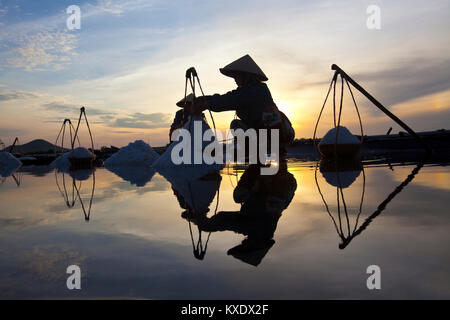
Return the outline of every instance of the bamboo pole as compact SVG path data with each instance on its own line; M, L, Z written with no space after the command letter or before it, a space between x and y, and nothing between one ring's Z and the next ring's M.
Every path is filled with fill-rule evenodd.
M377 107L384 113L394 121L405 130L420 143L421 143L428 153L432 153L432 150L428 144L424 142L422 138L418 135L407 125L401 120L386 108L377 100L370 94L361 86L349 76L338 66L336 64L332 64L331 69L342 75L344 77L358 90L366 97Z

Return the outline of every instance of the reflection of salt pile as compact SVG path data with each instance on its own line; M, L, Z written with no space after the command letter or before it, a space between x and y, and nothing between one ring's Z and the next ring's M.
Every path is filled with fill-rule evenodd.
M70 158L77 159L86 159L90 158L93 159L95 155L85 148L81 147L79 147L67 152L60 156L51 163L50 166L57 169L62 172L67 172L70 170L71 166Z
M152 178L156 171L151 168L140 166L125 166L106 166L108 170L112 172L124 180L129 181L131 185L135 184L137 187L142 187L146 185Z
M140 187L144 185L151 180L155 172L152 168L148 168L159 158L159 154L154 151L153 148L141 140L137 140L136 142L130 143L126 147L122 148L116 153L106 160L104 164L106 168L120 177L125 180Z
M105 166L130 165L134 165L149 166L153 164L153 162L159 158L159 154L150 146L141 140L136 140L135 142L127 144L129 145L122 148L116 153L110 157L105 161Z
M322 172L322 174L326 181L331 185L336 187L345 188L349 187L356 179L360 174L361 170L357 170L353 171L344 171Z
M180 204L183 209L192 209L198 213L207 211L216 194L217 190L220 186L221 179L220 175L213 176L209 179L188 177L173 174L163 171L161 173L171 184Z
M23 164L11 154L7 152L0 152L0 176L5 177L6 177L12 174L18 168Z
M84 181L89 179L94 170L92 169L78 169L80 170L70 171L69 170L69 175L74 179L78 181Z
M191 164L175 164L172 160L172 149L179 144L189 145L189 141L184 141L184 139L180 139L179 141L174 141L152 166L159 171L163 171L167 174L173 175L175 174L188 176L193 178L196 177L200 177L212 172L222 169L225 165L221 164L213 164L209 165L205 163L202 156L201 156L205 147L211 143L211 141L203 141L202 137L194 137L194 131L195 123L201 124L201 133L203 137L204 132L211 129L205 120L197 116L190 120L184 125L184 129L189 130L191 139L190 143L191 157ZM194 155L197 154L201 160L201 164L194 164ZM202 142L197 149L193 139L200 139ZM182 156L182 152L180 152L180 156Z

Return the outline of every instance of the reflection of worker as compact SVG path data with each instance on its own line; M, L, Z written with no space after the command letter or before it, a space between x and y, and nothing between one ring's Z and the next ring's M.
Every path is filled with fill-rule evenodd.
M170 129L169 137L170 141L173 141L172 136L173 131L177 129L183 128L183 127L188 121L193 113L192 103L194 98L194 96L192 93L187 96L175 104L179 107L182 108L176 112L175 117L171 126ZM202 112L201 116L204 120L205 117L203 113Z
M242 204L241 211L226 212L222 211L208 219L205 215L196 217L195 220L200 230L208 232L225 231L233 231L247 236L240 245L228 250L229 254L247 263L257 266L275 242L273 236L282 213L287 207L293 198L297 185L294 176L288 172L286 164L280 164L280 169L276 175L260 175L260 165L250 165L244 173L241 178L233 193L234 201Z
M220 69L221 74L234 78L238 88L223 95L218 94L197 98L195 104L196 109L203 110L208 109L212 111L218 112L234 110L239 118L232 121L230 125L230 129L241 129L246 130L252 128L256 130L263 128L280 130L280 147L281 151L285 151L286 147L293 139L295 134L291 124L287 117L278 109L273 100L270 92L267 86L263 81L269 80L264 73L249 55L245 55L239 59Z

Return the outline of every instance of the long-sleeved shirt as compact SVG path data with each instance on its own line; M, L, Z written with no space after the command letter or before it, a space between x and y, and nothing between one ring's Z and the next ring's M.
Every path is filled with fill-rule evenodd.
M253 82L244 87L240 87L227 93L222 95L218 94L215 94L211 96L206 96L206 107L210 110L216 112L228 111L235 110L238 117L250 127L256 129L260 127L262 120L263 111L265 108L274 104L271 94L266 84L261 82Z

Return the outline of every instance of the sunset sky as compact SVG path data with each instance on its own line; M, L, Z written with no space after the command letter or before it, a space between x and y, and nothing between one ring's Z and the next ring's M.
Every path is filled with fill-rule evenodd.
M235 88L235 81L220 74L219 68L246 54L250 54L269 78L268 85L277 104L292 120L297 138L312 137L314 126L332 76L331 64L336 63L380 101L417 131L450 128L450 2L446 0L414 1L246 1L197 1L127 0L53 1L10 1L0 0L0 139L8 145L18 136L22 144L37 138L54 141L64 118L77 119L79 106L85 105L93 130L96 146L111 145L121 146L140 138L156 147L168 143L168 128L177 109L175 103L184 96L185 69L196 66L206 94L223 93ZM383 134L392 126L395 133L400 128L357 93L366 134ZM366 25L368 5L377 4L381 10L381 30L369 30ZM81 9L81 30L68 30L66 7L77 4ZM357 134L356 116L347 91L344 97L344 124ZM214 113L217 127L225 129L234 116L234 112ZM332 118L328 111L320 128L320 136L330 127Z

